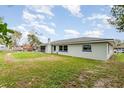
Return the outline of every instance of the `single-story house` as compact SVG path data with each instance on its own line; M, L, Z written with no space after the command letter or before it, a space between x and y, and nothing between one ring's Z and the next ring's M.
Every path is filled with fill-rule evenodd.
M113 47L115 43L114 44L114 39L109 39L97 38L85 37L81 37L79 38L67 39L61 40L50 42L50 39L48 39L48 43L45 43L41 45L41 52L50 53L54 53L59 54L72 56L86 58L100 60L106 60L108 59L113 55L114 51Z
M114 52L117 53L124 53L124 43L123 43L121 44L120 44L114 47Z

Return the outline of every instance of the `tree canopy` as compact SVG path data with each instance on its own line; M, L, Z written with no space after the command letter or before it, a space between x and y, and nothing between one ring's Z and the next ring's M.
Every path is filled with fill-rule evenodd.
M0 18L0 41L1 43L7 45L5 46L9 46L12 42L12 38L10 34L13 34L13 30L9 29L8 30L7 23L4 23L2 18Z
M42 43L35 34L31 33L29 33L28 36L28 41L30 45L36 48L37 47Z
M18 31L14 30L13 29L12 40L13 41L12 44L13 48L14 46L18 46L18 43L22 36L22 33Z
M113 25L113 27L114 25L116 29L120 32L124 32L124 5L114 5L111 10L112 17L109 21L109 23Z

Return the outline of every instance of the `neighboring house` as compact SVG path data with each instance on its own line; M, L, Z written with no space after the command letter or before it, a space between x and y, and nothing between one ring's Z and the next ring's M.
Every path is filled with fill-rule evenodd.
M33 47L29 44L26 44L22 46L23 50L26 51L33 51Z
M84 37L80 37L82 38L77 38L69 39L61 40L50 42L50 41L49 39L48 43L44 44L41 45L41 52L50 53L54 53L59 54L72 56L86 58L93 59L102 60L106 60L108 59L113 55L114 51L113 52L114 40L112 39L108 39L96 38Z
M3 50L7 50L7 49L6 45L0 45L0 51Z
M114 50L115 53L124 53L124 43L122 44L120 44L115 47Z
M15 51L23 51L23 46L14 46L12 50Z

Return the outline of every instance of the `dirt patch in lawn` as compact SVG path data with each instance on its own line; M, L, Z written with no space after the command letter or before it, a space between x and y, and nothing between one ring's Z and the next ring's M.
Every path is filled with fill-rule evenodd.
M57 61L63 60L63 58L58 56L52 55L48 56L44 57L46 56L42 57L35 58L21 59L17 59L13 57L11 53L7 53L4 58L4 59L6 63L17 62L32 62L45 61L50 61L48 62L54 61L52 62Z
M21 62L19 61L24 62L35 62L38 61L36 62L41 61L50 61L48 62L54 61L52 62L57 61L59 61L63 59L60 57L54 56L52 55L50 56L37 58L24 59L16 59L16 62Z
M39 82L41 82L39 78L35 77L30 80L31 81L24 80L16 82L16 86L22 88L29 88L34 87L36 86L32 86Z
M107 63L101 66L97 66L97 69L91 70L82 70L80 73L80 74L74 76L73 80L70 80L63 84L65 88L66 87L71 88L77 87L77 88L81 87L86 88L84 87L88 88L86 87L101 88L123 88L124 86L124 78L123 80L124 76L123 78L124 68L123 70L124 64L118 62L118 63L112 62L114 63Z
M73 80L72 80L69 82L64 83L64 87L70 88L74 88L77 87L75 88L83 87L84 88L89 87L89 85L85 83L87 83L87 79L88 81L92 76L94 72L95 71L83 71L78 75L73 76L76 78Z
M94 85L94 87L99 88L104 88L109 87L107 88L112 87L111 84L112 81L111 78L100 78L102 79L97 80Z
M84 88L92 87L99 88L109 88L113 87L111 82L112 82L111 78L102 78L94 77L96 76L92 73L86 72L81 72L79 76L75 77L75 79L69 82L64 84L65 86L63 87L74 88L76 87L77 88L83 87Z
M4 59L5 63L10 63L15 61L15 59L12 55L11 53L7 53L6 55L5 53Z

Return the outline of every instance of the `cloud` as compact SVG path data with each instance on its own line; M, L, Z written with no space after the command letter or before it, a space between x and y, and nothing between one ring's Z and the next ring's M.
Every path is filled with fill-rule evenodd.
M31 32L32 30L36 32L37 33L42 35L41 31L44 32L44 31L48 33L49 34L55 35L55 29L52 28L47 25L47 22L46 24L44 20L46 20L44 19L50 20L43 15L43 14L51 16L55 15L51 12L51 8L52 10L53 6L45 6L47 5L43 6L44 5L40 6L26 6L26 7L23 12L23 16L22 16L25 22L28 22L24 24L27 26L25 27L29 27L28 28ZM51 22L51 25L54 26L55 26L55 24ZM42 29L44 30L41 30Z
M113 8L114 5L110 5L107 7L112 8Z
M16 27L16 29L20 30L18 31L23 31L23 32L27 31L37 33L40 35L42 35L43 32L47 32L45 33L55 35L56 33L55 34L55 29L52 28L44 24L41 24L36 21L33 22L29 24L24 24Z
M71 14L77 17L82 17L84 15L81 13L81 9L80 5L64 5L63 7L68 10Z
M51 6L43 5L45 6L41 5L43 6L25 6L25 7L22 12L22 15L23 23L12 28L21 32L22 32L22 38L20 44L23 44L27 42L27 34L31 32L34 32L40 39L41 40L43 41L41 42L45 42L47 40L47 36L45 35L54 35L56 34L55 29L55 25L56 27L55 23L51 22L51 20L50 20L54 15L52 11L52 10L54 7L55 6Z
M24 20L24 21L29 23L35 21L40 21L38 20L42 21L46 18L42 15L40 14L34 14L30 12L27 10L23 10L23 15L22 16Z
M45 36L38 36L41 41L41 42L46 43L48 42L48 38Z
M22 25L15 26L10 29L16 30L22 32L26 31L25 24L20 24Z
M56 27L56 24L52 22L51 23L50 22L51 26Z
M96 22L96 27L99 28L103 28L104 26L103 25L98 23L98 25Z
M55 34L55 29L48 26L48 25L37 23L39 22L35 22L31 24L30 23L29 28L35 29L34 30L42 32L40 31L45 32L48 34L55 35L56 33Z
M112 27L107 20L111 18L111 17L105 14L93 14L93 15L86 18L87 20L92 21L92 25L97 28L104 29L111 29Z
M28 33L29 33L27 28L25 27L26 25L25 24L21 24L21 25L16 26L10 29L16 30L22 33L22 37L19 41L18 43L19 45L24 44L28 41L27 38Z
M27 36L30 32L34 31L32 32L34 33L38 36L39 40L41 40L43 42L47 42L47 38L48 40L47 36L44 35L43 32L47 32L45 33L55 35L56 34L54 29L47 26L48 25L43 25L42 23L42 25L37 23L36 21L34 24L26 25L28 24L22 24L18 26L16 26L13 28L12 29L22 32L22 38L21 38L19 43L20 45L23 44L27 43L28 39L27 41Z
M72 37L79 37L80 35L80 33L78 31L70 29L66 29L65 31L64 29L65 35L65 37L69 38Z
M43 29L50 34L56 35L54 34L56 34L54 29L49 27L46 25L39 25L39 27Z
M104 14L94 14L91 16L86 18L91 21L92 20L105 20L110 18L110 17Z
M89 37L101 37L103 35L103 31L98 30L94 30L92 31L86 31L84 34L84 36Z
M94 28L105 29L111 29L112 28L112 24L111 26L107 20L102 20L100 23L94 22L93 25Z
M50 16L54 16L53 11L52 13L52 8L54 8L54 6L42 5L33 5L31 6L26 6L26 8L34 12L45 14Z

